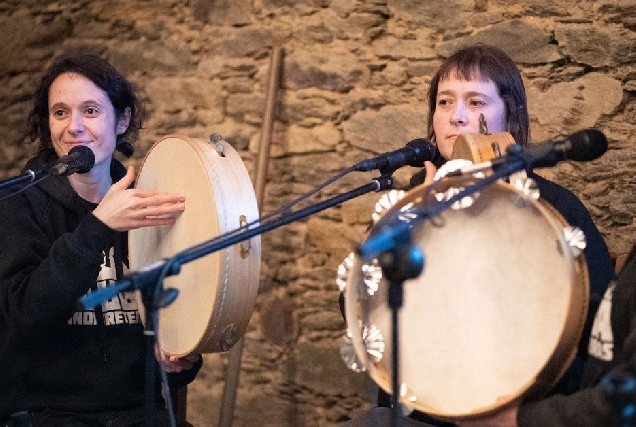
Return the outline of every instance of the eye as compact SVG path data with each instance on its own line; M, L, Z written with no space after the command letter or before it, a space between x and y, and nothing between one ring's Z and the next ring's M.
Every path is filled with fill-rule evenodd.
M54 117L59 119L67 117L68 115L67 111L63 109L56 109L51 111L51 115Z
M486 104L486 102L480 99L471 99L469 102L470 105L474 107L478 107L485 106Z
M95 107L93 106L89 106L84 110L86 115L92 117L93 117L99 114L99 110Z
M441 107L446 107L450 105L451 103L451 101L449 99L445 98L441 98L437 100L437 105Z

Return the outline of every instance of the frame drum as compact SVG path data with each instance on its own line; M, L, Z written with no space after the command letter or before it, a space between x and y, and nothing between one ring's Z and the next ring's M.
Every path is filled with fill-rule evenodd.
M129 231L129 257L132 270L138 270L159 260L170 258L179 252L205 242L222 234L233 231L258 219L259 215L254 190L248 173L238 153L225 140L214 142L172 135L164 138L154 144L143 161L135 187L186 194L186 209L171 226L147 227ZM180 292L173 303L159 311L158 341L165 352L180 356L194 352L205 353L226 351L238 341L245 331L254 308L259 281L261 253L260 237L256 236L235 245L207 255L182 265L179 274L165 279L164 288L175 288Z
M419 277L404 282L404 303L399 315L401 401L410 407L440 418L466 419L496 410L522 396L538 396L548 391L564 373L574 357L586 317L589 289L586 264L582 254L575 254L564 234L565 220L538 200L534 200L507 183L499 181L477 193L471 204L445 210L439 215L414 224L411 228L411 243L421 248L425 258L424 268ZM370 263L356 256L351 267L345 292L347 326L356 355L378 385L391 394L391 314L387 298L388 283L384 277L379 280L377 290L368 290ZM370 231L370 237L387 228L400 216L400 221L409 221L409 206L425 208L436 201L439 195L450 194L475 182L476 177L445 177L428 187L416 187L381 217Z

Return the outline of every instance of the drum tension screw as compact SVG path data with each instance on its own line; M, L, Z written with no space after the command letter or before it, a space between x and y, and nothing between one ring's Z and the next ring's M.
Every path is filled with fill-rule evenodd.
M251 242L248 238L248 240L242 241L240 244L240 255L242 259L246 259L249 255L249 254L251 247ZM243 228L247 226L247 217L244 215L240 215L239 219L240 227L238 228Z
M219 134L217 133L213 133L209 138L210 142L214 145L215 150L221 157L225 157L224 148L221 142L224 138Z
M235 343L235 336L236 338L235 329L235 325L231 323L225 330L219 342L219 347L224 351L228 351Z

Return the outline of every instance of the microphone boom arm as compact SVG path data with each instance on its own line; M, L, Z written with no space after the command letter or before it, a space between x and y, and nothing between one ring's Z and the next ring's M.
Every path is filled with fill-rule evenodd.
M286 216L270 221L254 227L246 227L244 231L239 232L233 231L226 233L229 237L220 236L186 249L176 254L171 258L158 261L138 271L125 276L118 282L113 285L98 290L86 295L79 300L86 309L92 308L113 297L113 295L128 289L137 290L154 284L162 278L178 274L182 265L250 238L278 228L294 221L302 219L349 200L373 191L379 191L390 188L393 184L393 178L388 175L382 175L368 183L347 192L291 213Z
M0 190L8 188L13 186L19 184L27 182L32 182L41 177L51 173L47 170L35 170L29 169L19 175L0 181Z

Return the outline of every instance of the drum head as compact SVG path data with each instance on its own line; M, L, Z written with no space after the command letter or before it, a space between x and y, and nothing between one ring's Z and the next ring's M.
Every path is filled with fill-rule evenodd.
M411 240L425 255L424 269L420 276L403 284L404 303L399 315L400 377L403 388L402 401L415 409L443 417L457 418L474 416L500 407L532 388L545 388L554 384L573 358L583 324L587 305L587 271L581 257L575 260L563 236L563 224L538 202L529 199L508 184L499 182L482 191L470 207L446 210L441 215L419 223L411 228ZM358 357L365 361L371 375L382 388L391 394L391 315L387 300L387 281L383 278L377 291L372 297L367 292L362 271L363 260L355 259L347 287L347 321ZM370 359L362 333L372 325L378 328L385 342L385 349L380 361ZM426 207L422 188L416 188L380 220L370 234L387 226L386 219L408 203ZM468 184L447 179L439 183L440 190Z
M225 233L236 230L243 225L258 219L258 211L251 181L242 161L234 149L224 141L218 142L219 151L208 141L172 136L158 141L148 153L139 172L136 187L186 194L186 209L172 226L148 227L130 231L129 238L131 270L138 270L158 260L170 258L182 251ZM179 295L173 303L160 311L159 340L163 350L171 354L182 355L192 352L212 352L228 350L244 333L254 307L260 272L260 238L256 236L244 243L231 246L182 265L180 273L165 280L164 286L178 289Z

